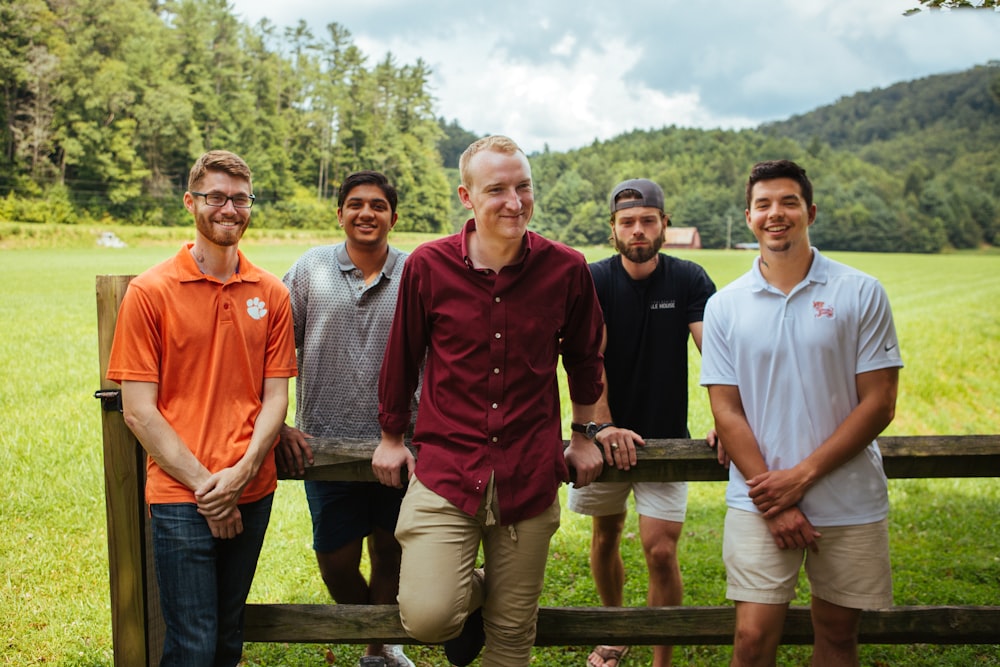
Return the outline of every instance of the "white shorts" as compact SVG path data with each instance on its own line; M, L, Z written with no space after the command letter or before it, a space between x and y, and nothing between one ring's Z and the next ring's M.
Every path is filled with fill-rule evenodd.
M813 596L839 606L855 609L879 609L892 606L892 588L887 519L864 525L815 527L822 535L817 541L819 552L815 553L806 549L778 549L765 521L759 513L729 508L726 515L723 542L723 557L727 572L727 599L768 604L785 604L795 599L795 589L803 559Z
M606 516L625 513L630 492L634 492L636 509L639 515L666 521L683 522L686 516L687 494L687 482L596 482L579 489L570 485L568 495L568 506L571 511L590 516Z

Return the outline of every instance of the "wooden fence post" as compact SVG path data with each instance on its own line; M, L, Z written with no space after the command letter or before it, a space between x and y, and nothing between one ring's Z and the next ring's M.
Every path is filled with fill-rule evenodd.
M158 664L162 650L163 626L152 556L151 538L144 503L145 453L127 426L114 398L107 395L102 401L102 420L108 544L114 663L116 667L151 667ZM104 275L96 279L100 373L100 395L117 391L118 385L105 379L119 306L132 276Z

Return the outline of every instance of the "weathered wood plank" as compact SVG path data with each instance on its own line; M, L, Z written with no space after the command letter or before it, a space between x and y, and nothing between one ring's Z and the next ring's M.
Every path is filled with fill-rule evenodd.
M120 411L102 411L102 421L113 646L116 667L146 667L157 663L162 649L162 626L144 505L145 457L134 436L126 425ZM122 275L102 275L96 277L100 383L101 390L117 390L118 386L105 378L119 306L132 276Z
M723 645L731 643L735 617L734 607L681 607L652 608L544 607L539 610L536 646L587 645L598 643L645 645L663 644L688 645ZM408 637L399 622L397 606L251 604L247 606L245 635L246 641L306 643L360 643L377 642L411 644L419 643ZM995 644L1000 638L1000 607L972 606L903 606L863 612L859 640L866 644ZM810 644L813 640L809 607L792 606L786 618L782 644Z
M893 478L990 477L1000 476L1000 435L954 435L950 436L888 436L878 439L887 476ZM716 463L714 452L701 439L660 439L647 441L646 447L637 450L638 466L627 472L607 468L600 477L600 481L718 481L727 479L727 471ZM370 459L378 441L350 439L316 438L310 441L315 455L315 465L306 470L305 479L347 480L375 480L370 468Z

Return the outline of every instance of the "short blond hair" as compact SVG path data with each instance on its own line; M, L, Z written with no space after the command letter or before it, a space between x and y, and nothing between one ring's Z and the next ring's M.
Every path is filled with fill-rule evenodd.
M246 179L252 190L252 173L246 162L240 157L232 152L221 150L213 150L205 153L199 158L192 167L189 174L188 191L194 191L202 179L208 171L219 171L237 178Z
M511 139L502 135L491 135L480 139L474 142L467 147L460 157L459 162L459 167L462 184L467 187L471 186L468 171L468 165L474 155L483 151L489 150L511 155L519 152L524 155L524 151Z

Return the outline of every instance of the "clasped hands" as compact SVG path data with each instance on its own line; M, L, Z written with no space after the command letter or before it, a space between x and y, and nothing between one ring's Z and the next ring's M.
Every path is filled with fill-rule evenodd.
M793 469L767 471L748 479L749 496L768 524L772 536L779 549L802 549L807 548L814 552L819 552L817 540L821 535L797 506L808 489L808 485L804 477L797 472Z

